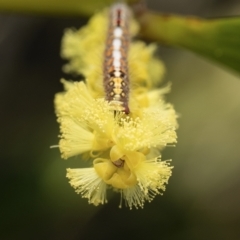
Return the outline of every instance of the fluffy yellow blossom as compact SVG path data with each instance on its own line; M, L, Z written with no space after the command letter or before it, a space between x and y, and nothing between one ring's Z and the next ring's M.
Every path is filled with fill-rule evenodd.
M76 189L76 192L81 194L84 198L88 198L90 203L95 205L107 203L106 194L107 186L110 186L116 190L121 192L122 197L131 210L133 206L142 208L145 202L146 201L150 202L155 196L165 190L165 185L168 181L172 167L169 167L169 163L165 161L161 162L158 158L146 160L144 155L140 153L131 153L125 157L126 161L122 169L113 165L109 159L98 158L93 161L94 167L85 169L67 169L67 176L70 180L70 184ZM139 155L137 159L131 159L135 155ZM131 160L137 161L133 164L132 164Z
M86 86L83 82L75 82L71 88L65 93L57 94L55 99L56 105L56 109L61 132L60 148L63 158L66 158L86 152L91 151L104 151L115 145L126 151L143 151L147 149L154 148L160 149L169 144L176 142L176 135L175 131L176 125L176 117L175 112L171 105L167 104L160 100L146 108L142 108L140 117L133 117L127 116L123 117L121 113L115 117L108 102L100 98L95 99L90 95ZM144 98L148 98L147 94Z
M104 97L102 65L103 65L103 53L106 39L106 35L108 23L108 11L105 10L93 16L89 21L88 25L78 30L74 29L67 29L63 37L62 44L62 49L61 56L70 62L64 66L64 72L73 73L83 74L86 78L89 90L94 97ZM163 63L153 55L156 49L156 44L151 44L148 46L141 41L130 42L129 53L129 72L131 79L131 83L133 91L140 86L150 88L159 83L165 71ZM133 36L137 34L139 27L136 21L132 19L130 23L130 34Z
M67 72L82 73L85 77L85 82L70 82L62 79L65 91L55 95L55 105L57 118L60 125L60 134L59 148L63 159L67 159L73 156L80 155L79 159L88 158L89 168L67 169L67 176L72 187L92 204L97 205L107 203L107 189L111 188L121 194L121 198L125 200L126 205L130 207L142 207L146 201L151 201L155 196L165 190L166 185L171 174L171 167L169 161L161 161L160 151L166 146L176 143L176 114L172 105L165 103L163 95L170 91L170 86L160 89L155 88L159 83L164 73L163 63L154 56L156 45L147 45L140 41L130 43L128 59L129 63L130 95L129 99L130 115L122 112L113 111L110 103L105 100L103 84L103 54L108 22L108 9L93 16L88 25L79 30L70 29L66 31L63 39L62 56L70 61L63 69ZM136 35L139 25L132 19L130 23L130 29L131 35Z

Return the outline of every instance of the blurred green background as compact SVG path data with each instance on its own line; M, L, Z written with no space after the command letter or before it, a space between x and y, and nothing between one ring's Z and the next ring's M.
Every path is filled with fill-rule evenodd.
M0 17L0 82L1 132L0 136L1 146L1 182L0 240L19 239L50 239L67 240L90 239L158 239L164 240L181 239L226 239L235 240L240 239L240 119L240 77L212 63L189 52L161 47L158 52L168 68L165 81L172 81L172 92L167 96L167 100L174 104L180 116L179 120L178 143L176 148L167 148L163 153L163 159L172 158L174 167L173 174L163 196L157 196L152 203L146 204L143 210L117 209L120 198L118 194L111 195L108 205L96 207L90 205L71 188L65 176L67 167L79 167L81 163L77 157L67 161L60 159L59 149L52 149L48 147L58 143L58 125L54 114L53 101L54 94L63 89L59 81L61 77L72 78L63 74L61 69L64 62L59 58L60 41L65 28L74 26L78 28L88 21L84 18L68 18L3 14ZM240 1L229 0L201 0L197 1L183 0L155 1L147 1L149 8L165 12L196 15L202 17L215 17L240 15Z

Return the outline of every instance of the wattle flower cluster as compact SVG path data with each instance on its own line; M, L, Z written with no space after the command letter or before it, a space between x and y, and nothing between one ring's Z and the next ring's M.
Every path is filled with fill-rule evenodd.
M56 95L55 100L56 113L60 127L61 136L60 137L59 148L64 159L78 155L80 161L89 160L89 168L67 169L67 177L74 189L90 202L95 205L103 204L107 202L106 190L111 188L119 192L129 207L143 207L145 201L150 201L158 194L165 190L165 185L171 175L171 167L168 161L162 161L160 152L165 146L176 143L176 137L177 117L172 105L164 103L163 95L169 91L169 86L162 89L155 89L164 72L163 63L153 56L156 46L146 44L140 41L132 42L129 47L129 54L128 58L130 77L130 94L129 101L130 115L120 112L114 112L104 96L102 63L108 20L108 9L93 16L90 20L88 25L79 30L68 29L63 38L62 56L70 61L63 69L67 72L80 73L85 76L85 82L71 82L62 80L65 91ZM130 29L132 35L137 34L138 26L135 21L131 19Z

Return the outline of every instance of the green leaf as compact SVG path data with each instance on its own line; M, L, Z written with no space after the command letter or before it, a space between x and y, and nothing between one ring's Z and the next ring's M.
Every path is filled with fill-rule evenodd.
M0 12L9 12L29 14L55 15L62 15L77 16L82 15L89 16L93 14L97 11L115 2L114 0L0 0ZM136 0L128 0L127 3L132 3L136 2Z
M95 11L113 2L113 0L96 1L96 0L59 0L0 0L0 12L11 12L36 14L53 15L68 15L72 16L77 15L91 15Z
M240 73L240 17L227 18L207 20L194 17L187 17L172 15L162 15L150 12L148 12L138 17L142 27L141 34L144 38L171 46L187 49L218 62Z

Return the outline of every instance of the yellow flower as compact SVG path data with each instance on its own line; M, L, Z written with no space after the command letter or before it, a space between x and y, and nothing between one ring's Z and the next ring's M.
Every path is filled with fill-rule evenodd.
M61 132L59 146L62 158L67 159L73 156L79 155L89 160L90 168L67 169L67 176L72 187L92 204L97 205L107 203L107 189L110 188L121 193L121 201L125 200L126 205L130 207L142 208L146 201L151 201L157 194L161 194L164 190L170 176L172 168L168 161L161 161L160 152L165 146L176 143L177 116L172 105L165 103L163 95L170 91L170 84L161 89L156 89L165 71L162 62L154 56L156 45L147 45L140 41L130 43L128 56L129 66L130 93L129 100L130 115L113 110L111 104L105 100L103 82L103 55L108 23L108 9L101 13L97 14L90 20L88 25L79 30L70 29L66 31L63 39L62 56L70 61L63 69L67 72L82 73L85 77L85 82L72 82L61 80L64 86L64 92L56 94L55 101L55 109ZM136 35L139 26L134 20L130 20L130 35Z
M56 111L58 118L58 122L60 123L61 139L59 145L62 157L66 159L72 156L87 152L93 153L92 152L104 150L112 145L111 141L112 129L116 124L108 103L102 99L95 99L89 94L86 85L82 82L72 84L72 85L66 93L57 94L55 99ZM64 83L66 85L65 80Z
M98 158L93 161L94 168L78 169L68 169L67 176L70 180L70 184L75 188L77 193L81 193L83 197L89 198L89 203L93 203L95 205L106 203L106 187L107 185L121 192L121 196L125 201L131 210L133 206L137 208L139 207L143 208L145 201L150 201L158 194L165 190L165 185L171 175L171 171L172 167L170 167L168 162L161 162L159 158L147 160L143 153L130 152L121 158L124 162L122 167L118 167L111 163L113 163L115 159L108 159Z
M106 39L106 35L108 23L108 11L104 10L103 12L98 13L91 18L87 26L84 27L79 30L73 29L67 29L63 37L62 44L62 49L61 56L70 62L64 66L64 72L71 73L83 74L86 78L87 85L89 90L94 97L104 97L103 83L103 75L102 71L103 63L103 54ZM153 55L156 49L156 44L151 44L148 46L141 41L130 42L129 53L129 72L131 80L132 92L138 89L139 86L144 87L151 88L159 84L165 71L165 68L162 62ZM130 20L130 34L133 36L137 34L139 27L138 23L133 19Z
M107 184L98 176L93 168L89 168L85 169L67 169L67 177L70 178L70 184L75 188L77 193L81 193L83 197L88 199L91 204L97 205L107 203L106 196L106 190Z
M156 148L160 149L169 144L176 142L176 135L175 131L176 125L176 115L171 105L166 105L163 101L159 101L147 108L141 109L141 116L133 118L129 116L123 117L121 113L114 117L113 113L108 103L101 98L95 99L90 95L86 86L82 81L74 84L66 93L57 94L56 99L56 109L61 132L60 148L63 158L66 158L86 152L91 151L103 151L115 145L127 151L141 151L145 149Z

